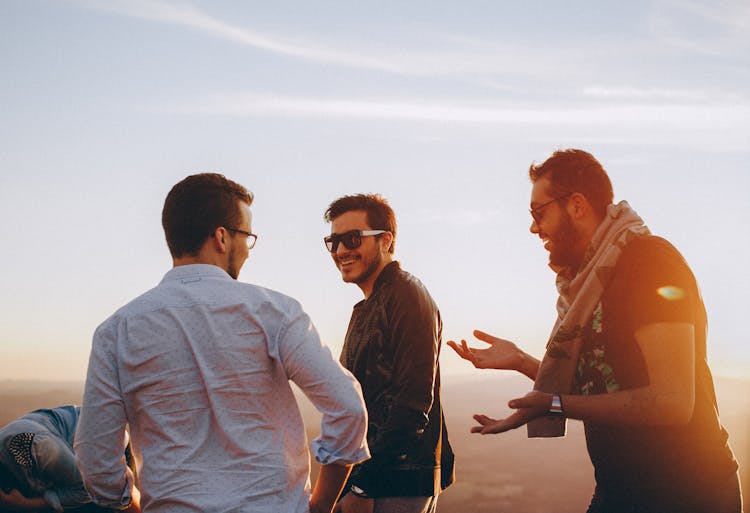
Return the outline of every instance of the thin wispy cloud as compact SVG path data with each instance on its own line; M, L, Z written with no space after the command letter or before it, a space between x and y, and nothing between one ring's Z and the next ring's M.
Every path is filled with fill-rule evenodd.
M720 104L725 102L742 103L747 102L747 98L739 93L733 93L692 89L675 89L653 88L623 87L590 86L583 89L583 97L608 100L647 101L677 103L711 102Z
M381 41L359 49L350 41L340 41L334 44L310 38L293 37L281 34L275 34L236 25L213 16L204 10L185 2L152 0L72 0L85 7L124 16L183 27L206 35L277 55L314 63L412 76L461 76L468 73L487 74L539 71L539 59L536 65L532 65L511 48L499 46L483 49L468 45L456 45L452 36L431 38L429 42L423 42L423 49L413 48L406 50L395 41Z
M501 81L502 77L563 75L564 62L572 55L577 55L586 48L538 48L534 45L495 39L489 40L437 30L423 31L418 37L412 32L408 33L407 41L385 38L368 41L364 47L361 41L323 41L312 36L305 37L276 34L237 25L213 16L208 12L187 2L163 0L70 0L88 8L128 17L177 26L223 40L281 56L311 63L409 76L450 76L462 82L499 89L520 89Z
M738 30L748 24L748 8L737 2L721 2L722 8L714 10L697 2L675 3L670 0L657 0L653 5L652 34L649 40L617 39L601 36L594 42L581 43L564 39L554 46L539 43L532 37L468 34L437 28L379 38L333 40L324 35L272 32L238 24L232 20L222 19L196 4L178 0L69 0L85 7L122 16L179 27L213 38L244 46L250 49L309 64L411 77L432 77L446 80L443 85L467 85L476 90L504 95L520 101L535 95L572 101L585 85L605 76L613 82L605 88L589 88L584 91L584 98L618 98L633 101L703 101L700 92L676 91L680 73L665 72L659 58L673 60L674 48L685 55L708 56L744 62L748 58L733 43L737 38L746 37L748 30ZM480 121L490 118L491 122L507 115L446 107L413 108L397 105L378 109L379 113L371 113L369 107L343 103L339 105L327 104L323 109L337 113L374 117L435 118ZM704 25L719 26L720 37L696 39L671 17L672 12L702 20ZM269 101L277 110L313 114L321 108L303 99L291 106ZM588 63L570 73L570 60ZM661 87L646 88L645 77ZM626 87L619 85L627 77L632 82ZM260 107L244 106L245 111L255 111Z
M665 3L672 9L680 9L700 17L705 21L721 25L730 30L734 29L745 32L750 30L750 4L745 0L715 0L710 3L701 3L696 1L684 0L676 1L670 0Z
M745 0L716 1L709 3L690 1L661 0L656 3L650 20L652 35L656 41L695 56L714 57L718 59L738 59L743 63L747 63L750 46L750 4Z
M545 140L605 140L616 143L628 142L649 145L671 145L678 141L698 147L729 150L747 150L746 134L750 132L750 103L718 105L708 103L682 104L614 101L578 107L526 107L510 105L485 105L415 101L384 101L368 99L328 99L258 94L218 95L168 105L162 104L158 108L185 115L240 117L255 120L266 118L312 119L328 122L350 122L431 123L444 129L495 126L497 136L512 138L518 135Z
M403 73L408 71L397 66L387 60L375 58L366 55L350 53L327 47L315 42L304 41L240 27L218 19L198 8L186 3L140 0L114 0L110 1L80 0L81 4L88 7L121 15L180 26L208 34L213 37L231 41L261 50L289 57L321 63L325 63L357 68L364 68L397 73Z
M186 114L240 116L279 116L428 121L470 123L514 124L595 125L619 123L668 125L695 122L705 123L706 119L719 120L723 123L747 125L750 121L750 104L728 105L698 104L630 104L626 105L610 104L575 107L521 107L513 105L469 104L447 101L443 103L412 100L397 101L364 99L334 99L253 93L240 94L219 94L188 100L165 107L170 111ZM592 89L590 93L605 96L611 93L616 95L624 92ZM637 90L624 90L631 95L639 94Z

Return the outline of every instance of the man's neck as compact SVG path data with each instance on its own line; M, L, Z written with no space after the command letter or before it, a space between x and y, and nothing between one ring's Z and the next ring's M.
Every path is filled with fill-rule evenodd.
M374 286L378 278L386 266L387 266L394 261L392 257L389 256L388 258L384 258L377 270L373 274L366 282L360 283L358 285L364 294L365 300L369 298L374 290Z
M604 217L596 217L587 222L582 224L581 231L579 237L579 244L576 250L576 261L572 268L575 272L573 274L577 274L581 266L595 234L604 220Z
M226 270L217 254L213 258L209 255L203 255L199 253L198 255L186 255L179 257L173 257L173 267L185 266L186 265L203 264L214 265L223 269Z

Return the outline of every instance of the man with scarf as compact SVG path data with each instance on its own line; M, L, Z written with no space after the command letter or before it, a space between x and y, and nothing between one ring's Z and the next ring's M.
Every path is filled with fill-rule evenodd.
M465 341L447 343L462 357L478 367L517 370L535 381L533 391L508 403L515 412L503 420L476 414L473 433L500 433L526 424L530 437L564 436L566 417L584 421L587 446L595 470L596 488L588 513L652 512L739 513L742 509L737 463L727 443L728 435L719 422L712 377L706 361L706 313L695 278L679 252L665 240L652 235L636 212L624 201L614 205L612 185L600 163L586 151L573 149L557 151L542 164L530 166L532 233L539 236L550 254L550 267L557 273L558 315L541 363L511 342L476 330L473 335L490 345L486 349L470 348Z

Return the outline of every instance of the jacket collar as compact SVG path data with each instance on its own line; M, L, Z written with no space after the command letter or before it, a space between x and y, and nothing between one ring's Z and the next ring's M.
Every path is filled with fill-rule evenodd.
M400 265L399 262L394 260L385 266L381 271L373 285L373 290L371 296L377 291L386 283L391 282L398 273L400 269Z

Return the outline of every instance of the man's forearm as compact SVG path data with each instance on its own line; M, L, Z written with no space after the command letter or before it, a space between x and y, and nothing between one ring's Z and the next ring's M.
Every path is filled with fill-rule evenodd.
M693 403L673 394L659 393L648 387L635 389L606 394L601 394L584 396L580 395L563 395L562 400L565 415L571 418L600 423L624 425L671 425L688 423L692 415Z
M530 378L532 381L536 379L539 369L540 361L532 356L524 352L519 349L519 362L516 370L522 374Z
M311 513L330 513L342 491L351 470L352 466L350 465L327 464L321 466L319 475L314 488L310 502L310 509Z
M571 417L595 422L634 425L671 425L688 423L692 416L695 400L695 385L694 326L688 323L652 323L640 327L634 334L645 363L649 378L649 384L643 387L606 394L586 396L563 396L564 411Z

